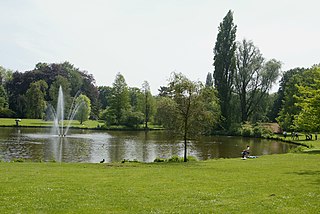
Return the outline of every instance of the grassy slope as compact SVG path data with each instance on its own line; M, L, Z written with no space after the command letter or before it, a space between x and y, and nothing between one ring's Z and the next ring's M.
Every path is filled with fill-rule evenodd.
M0 213L91 213L241 213L320 213L319 203L320 197L320 154L288 154L265 156L255 159L242 160L238 159L223 159L200 162L178 163L165 163L143 164L134 163L116 164L37 163L0 163L0 202Z

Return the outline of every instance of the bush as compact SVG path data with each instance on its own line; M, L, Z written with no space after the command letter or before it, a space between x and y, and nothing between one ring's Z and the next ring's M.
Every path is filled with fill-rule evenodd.
M144 121L144 117L143 113L139 112L135 112L127 111L124 116L124 120L123 125L130 127L137 127L138 125L143 123Z

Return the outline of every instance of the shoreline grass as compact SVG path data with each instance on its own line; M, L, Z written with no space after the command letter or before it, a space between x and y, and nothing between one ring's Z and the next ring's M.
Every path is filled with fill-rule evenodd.
M30 162L18 163L0 162L0 168L0 198L1 202L0 213L238 213L242 212L251 213L320 213L319 203L320 197L320 154L286 154L263 156L257 159L246 160L236 159L222 159L206 161L182 163L117 163L95 164L71 163L34 163Z

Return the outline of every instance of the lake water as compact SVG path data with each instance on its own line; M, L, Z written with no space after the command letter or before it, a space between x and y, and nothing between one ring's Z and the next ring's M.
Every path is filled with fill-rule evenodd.
M96 163L103 159L107 162L119 162L124 159L133 160L137 160L143 162L152 162L156 157L165 158L169 158L175 155L183 157L184 145L182 140L175 140L164 132L160 131L152 131L148 132L138 131L104 131L82 130L70 130L68 136L64 138L60 138L49 134L51 130L40 128L20 128L12 127L8 128L0 127L0 160L5 161L9 161L20 158L36 161L80 162L85 162ZM232 158L241 156L241 152L249 144L251 152L250 155L260 156L262 155L286 153L291 148L297 147L294 145L273 140L220 136L207 136L195 141L188 142L188 155L194 156L199 160L204 160L218 158Z

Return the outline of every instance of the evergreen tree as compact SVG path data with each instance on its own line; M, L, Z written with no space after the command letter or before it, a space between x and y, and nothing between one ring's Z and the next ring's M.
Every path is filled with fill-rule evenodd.
M112 111L115 115L116 120L116 124L119 125L121 124L123 118L124 112L128 110L130 106L129 99L129 91L124 76L119 73L118 73L115 80L113 84L112 95L110 105L110 107Z
M214 72L213 74L215 86L218 92L218 96L220 100L221 108L221 114L224 120L224 127L229 128L231 122L230 119L230 106L232 87L233 87L234 75L236 67L235 53L236 47L235 38L236 40L236 26L233 22L233 14L231 10L230 10L224 18L222 23L220 23L219 30L216 41L214 49Z
M213 78L211 73L209 71L206 78L206 81L205 86L208 87L213 87Z

